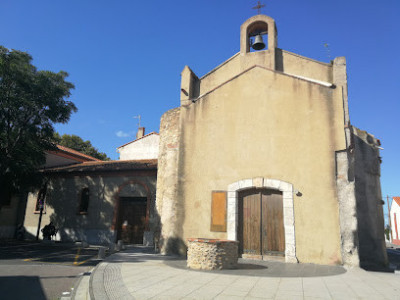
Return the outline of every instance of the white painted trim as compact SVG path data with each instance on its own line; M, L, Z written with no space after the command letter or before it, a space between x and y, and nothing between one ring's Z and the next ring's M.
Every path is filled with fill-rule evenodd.
M238 192L246 189L263 187L280 191L282 192L283 200L284 226L285 230L285 262L296 263L298 262L296 255L295 229L294 214L294 208L293 185L290 183L275 179L271 179L259 177L257 178L241 180L228 185L227 225L227 238L230 240L237 240L238 223Z

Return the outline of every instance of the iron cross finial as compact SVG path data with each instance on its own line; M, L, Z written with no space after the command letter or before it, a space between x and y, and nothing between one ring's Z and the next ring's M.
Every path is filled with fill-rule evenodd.
M265 7L265 6L263 3L262 5L260 1L258 1L257 5L251 9L257 9L258 10L258 14L262 13L261 12L261 8Z

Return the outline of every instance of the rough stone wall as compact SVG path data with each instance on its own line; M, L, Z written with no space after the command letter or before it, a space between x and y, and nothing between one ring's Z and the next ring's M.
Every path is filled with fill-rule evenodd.
M359 266L359 247L357 225L358 227L356 198L355 191L354 164L354 155L351 128L348 109L348 104L346 62L345 57L336 57L333 63L333 68L332 77L337 89L340 90L343 104L344 118L344 125L343 130L345 134L346 144L346 148L335 153L336 163L336 178L337 194L339 206L339 216L341 240L341 251L343 264L349 266Z
M373 136L362 130L353 127L354 151L354 165L355 187L355 192L357 204L358 233L359 243L359 253L361 266L366 265L387 265L387 258L384 235L383 206L380 183L380 169L379 142Z
M336 162L337 166L336 170L337 180L337 188L338 194L340 223L341 243L342 263L349 266L359 266L358 243L358 238L357 227L358 223L357 218L357 207L355 193L354 170L353 156L351 154L348 149L336 153Z
M218 269L232 269L237 268L238 254L238 243L234 241L225 241L211 240L193 239L188 241L187 267L193 269L213 270Z
M162 117L160 123L160 142L158 164L157 189L156 207L161 221L160 251L164 254L168 254L172 253L185 255L186 249L184 242L181 240L182 234L182 220L183 206L179 201L177 196L178 192L178 167L179 155L180 133L180 112L181 108L176 108L166 112Z

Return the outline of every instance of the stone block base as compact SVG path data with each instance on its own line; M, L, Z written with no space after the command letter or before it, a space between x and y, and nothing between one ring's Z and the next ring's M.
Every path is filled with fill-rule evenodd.
M212 239L196 238L188 238L187 263L187 267L193 269L213 270L218 269L232 269L237 268L238 254L238 242L236 241Z

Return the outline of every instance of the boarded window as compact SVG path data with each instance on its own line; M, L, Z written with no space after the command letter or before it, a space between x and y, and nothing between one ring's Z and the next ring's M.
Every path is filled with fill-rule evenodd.
M81 192L79 207L79 211L77 212L80 214L86 214L88 213L89 197L89 188L83 188Z
M226 195L228 194L224 191L213 191L212 194L211 220L211 231L224 232L226 232L227 228L226 220L227 212L226 213L227 200Z

